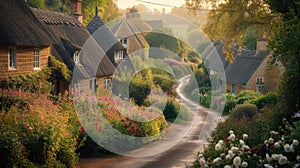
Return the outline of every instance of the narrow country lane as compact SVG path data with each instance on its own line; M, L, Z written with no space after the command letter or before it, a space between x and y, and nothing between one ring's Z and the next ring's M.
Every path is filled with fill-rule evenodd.
M191 76L185 76L179 80L179 84L176 90L179 97L178 101L179 101L196 117L193 123L190 128L186 129L183 124L172 124L172 128L167 130L166 134L162 140L155 142L133 152L137 155L140 153L145 153L145 151L150 154L152 153L156 153L157 149L173 143L177 141L179 142L174 146L164 152L152 156L142 157L136 157L118 156L110 158L100 159L97 158L81 159L79 163L81 168L120 168L118 167L127 168L173 168L177 167L184 168L187 163L193 162L196 156L197 152L202 151L204 147L205 142L199 140L199 136L204 124L204 122L209 111L209 109L200 106L194 102L189 100L183 93L183 89L188 82ZM186 134L183 138L180 139L176 138L178 134L182 133ZM186 135L187 130L188 132Z

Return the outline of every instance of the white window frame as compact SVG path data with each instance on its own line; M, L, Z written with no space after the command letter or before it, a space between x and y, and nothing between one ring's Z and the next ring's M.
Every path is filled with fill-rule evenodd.
M16 47L9 47L8 50L8 66L9 70L16 70L17 68L17 54Z
M117 63L121 62L124 58L124 54L123 50L117 50L115 53L115 62Z
M104 87L103 85L104 89L105 89L109 90L111 87L111 78L107 78L105 79L104 80Z
M35 49L34 50L33 55L34 59L33 64L33 69L35 70L39 70L40 68L40 50L41 49L37 48Z
M80 58L79 51L75 51L73 55L73 57L75 64L80 64Z

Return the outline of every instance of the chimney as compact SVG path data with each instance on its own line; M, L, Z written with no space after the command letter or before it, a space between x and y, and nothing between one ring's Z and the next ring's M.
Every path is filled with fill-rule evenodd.
M258 39L257 40L256 54L260 51L266 51L267 49L267 33L266 32L262 35L264 36Z
M83 23L83 19L82 10L81 12L82 8L82 0L71 0L71 15L75 16L81 23Z

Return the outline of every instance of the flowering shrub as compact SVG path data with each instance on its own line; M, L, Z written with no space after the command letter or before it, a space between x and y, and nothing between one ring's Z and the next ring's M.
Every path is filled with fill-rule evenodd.
M197 160L194 164L194 167L199 167L203 168L208 167L224 167L228 168L249 167L264 167L268 168L275 167L300 167L300 149L298 140L294 139L290 141L285 140L284 136L280 136L278 132L272 131L270 133L270 138L262 144L252 148L246 144L249 135L244 134L240 137L236 136L233 131L229 131L229 135L226 139L222 140L215 144L214 149L214 154L209 156L202 157L198 156Z
M149 108L134 106L129 102L123 101L119 98L112 99L112 97L107 95L101 96L98 98L94 96L86 96L81 95L80 97L74 99L76 103L75 103L78 114L82 120L80 121L86 129L91 130L91 133L100 141L108 144L116 149L125 144L119 144L120 141L115 141L122 138L117 135L113 134L106 128L111 127L123 134L128 135L134 137L149 137L148 141L140 144L136 144L136 142L126 142L128 149L136 148L143 144L161 137L165 129L167 124L165 119L161 111L155 108Z
M1 99L5 98L12 101L10 106L0 112L0 165L6 167L32 167L36 166L55 167L77 167L78 157L75 151L77 147L81 142L76 141L80 132L78 123L76 123L77 119L73 109L68 106L69 100L65 100L60 99L55 104L44 95L38 95L21 92L9 91L0 90L0 95Z

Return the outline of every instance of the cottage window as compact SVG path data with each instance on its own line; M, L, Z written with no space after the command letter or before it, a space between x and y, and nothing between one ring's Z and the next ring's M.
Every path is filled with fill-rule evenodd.
M79 51L75 51L73 55L74 62L77 64L81 63L80 62Z
M104 80L104 89L105 89L109 90L111 87L111 78L108 78Z
M256 80L256 84L263 84L264 81L262 77L257 77Z
M232 94L236 94L236 84L232 84L232 86L231 90Z
M9 69L12 69L10 70L15 69L16 69L16 48L14 47L12 47L8 49L8 53L9 65Z
M34 64L33 65L34 69L40 69L40 49L35 49L34 52Z
M118 50L120 51L116 51L115 54L115 59L116 63L122 62L120 61L124 59L123 50Z
M96 88L96 79L91 79L89 82L89 89L94 92Z
M74 85L74 89L75 93L78 93L80 90L80 83L75 83Z
M121 39L120 40L120 41L124 48L127 48L128 46L128 38L123 38Z

